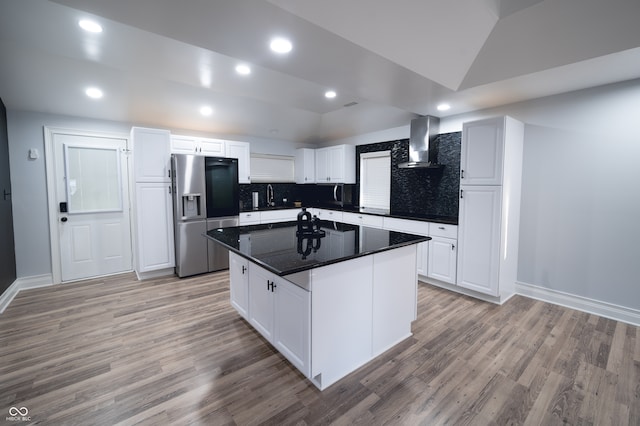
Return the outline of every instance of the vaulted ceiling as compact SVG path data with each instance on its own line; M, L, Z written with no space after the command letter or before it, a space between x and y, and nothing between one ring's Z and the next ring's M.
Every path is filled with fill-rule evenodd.
M317 143L407 124L415 115L445 116L640 77L640 1L630 0L407 0L392 2L384 0L54 0L0 0L0 96L10 109L39 111L111 120L159 127L195 130L220 135L244 135L306 143ZM288 55L274 55L267 47L272 36L287 36L294 48ZM87 16L101 23L102 34L87 34L76 23ZM106 95L98 101L86 98L83 91L90 85L100 86ZM251 66L251 75L241 76L233 70L239 62ZM212 106L213 115L204 118L197 110L204 104ZM452 106L444 113L435 108L444 101ZM326 99L323 94L330 89L337 91L335 99Z

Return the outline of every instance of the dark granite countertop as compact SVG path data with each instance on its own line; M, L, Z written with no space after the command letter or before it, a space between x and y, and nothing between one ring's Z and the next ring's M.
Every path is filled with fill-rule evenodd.
M458 225L458 217L432 215L409 212L400 212L378 209L363 208L356 206L349 206L341 207L334 205L325 205L318 204L314 205L308 205L302 206L308 208L319 208L347 212L389 217L403 219L423 221L455 225ZM289 209L301 209L301 207L295 207L291 204L287 205L283 205L270 207L262 207L255 209L241 210L243 212L267 211Z
M324 232L324 236L302 238L296 237L297 221L279 223L221 228L208 231L205 236L221 244L233 252L254 262L279 276L283 276L351 259L430 240L429 237L329 221L320 221L320 229Z

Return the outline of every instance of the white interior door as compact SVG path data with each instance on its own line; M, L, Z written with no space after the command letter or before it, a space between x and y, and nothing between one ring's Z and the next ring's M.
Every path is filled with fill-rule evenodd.
M132 270L132 251L130 221L128 181L128 170L126 157L127 143L126 138L113 138L73 134L53 133L53 144L56 205L52 207L57 209L61 281L74 280L128 271Z

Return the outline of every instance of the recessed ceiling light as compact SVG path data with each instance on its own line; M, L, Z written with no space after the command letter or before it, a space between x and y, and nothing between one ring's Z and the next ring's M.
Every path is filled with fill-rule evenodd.
M290 52L292 49L292 43L288 40L284 38L278 37L271 40L270 47L272 51L282 54Z
M451 107L450 105L446 103L442 103L437 106L437 110L440 111L446 111L450 109Z
M336 91L330 90L326 92L325 93L325 97L331 99L336 97L337 95Z
M79 26L86 31L94 33L101 33L102 29L101 25L96 22L91 20L84 19L79 21Z
M205 116L209 116L212 115L213 111L213 109L209 106L202 106L200 109L200 111L201 115Z
M238 74L243 75L248 75L251 73L251 69L248 65L244 64L238 64L235 69Z
M102 90L96 87L90 87L85 90L86 95L91 98L95 99L99 99L103 97L103 93Z

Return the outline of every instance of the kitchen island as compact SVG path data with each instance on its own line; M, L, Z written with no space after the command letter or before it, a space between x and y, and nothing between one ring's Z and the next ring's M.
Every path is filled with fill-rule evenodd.
M313 383L322 390L397 344L411 335L411 323L416 317L417 297L416 244L431 239L423 236L322 220L314 235L297 235L297 222L292 222L213 229L206 236L230 250L230 285L232 306L285 357Z

